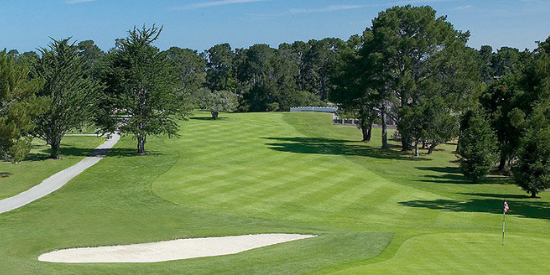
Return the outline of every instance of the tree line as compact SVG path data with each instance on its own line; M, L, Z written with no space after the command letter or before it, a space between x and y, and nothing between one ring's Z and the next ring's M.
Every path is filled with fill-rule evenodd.
M156 26L130 29L126 38L116 40L114 48L104 53L90 40L77 43L70 39L56 40L39 51L20 54L15 50L0 52L1 105L0 110L1 154L13 161L20 161L29 151L31 137L41 137L52 146L52 157L58 157L60 139L68 130L93 122L103 132L111 132L117 129L136 137L139 153L144 153L147 134L177 135L177 119L183 118L196 108L209 110L215 120L221 111L288 111L290 107L336 103L341 115L359 119L364 141L370 141L373 123L382 125L382 148L389 148L387 125L390 120L396 123L403 150L412 150L417 157L421 148L428 148L428 155L440 144L458 138L457 150L464 175L478 182L492 169L512 174L515 181L533 196L550 186L550 132L548 92L550 38L542 42L532 51L504 47L495 51L489 46L483 46L478 50L466 46L470 33L456 30L446 17L436 17L436 11L429 6L415 7L409 5L382 10L361 35L353 35L346 41L335 38L280 44L277 49L262 43L234 50L228 43L215 45L203 52L175 47L162 51L152 45L163 29Z
M335 65L338 61L338 52L348 46L343 40L332 38L282 44L276 49L264 44L257 44L245 49L234 49L227 43L216 45L201 53L194 50L174 47L162 52L153 45L163 30L156 26L148 27L130 29L128 37L115 40L115 47L104 53L92 40L77 42L69 38L52 41L47 47L21 54L16 50L2 51L2 72L16 74L20 82L8 85L2 96L2 108L0 114L5 121L0 123L3 133L1 152L5 159L20 162L29 151L31 137L41 137L52 147L51 158L59 157L61 138L70 130L92 123L98 127L100 132L107 133L117 130L133 135L137 139L139 153L143 153L147 134L177 135L176 118L183 118L196 108L209 110L214 120L224 111L258 112L269 111L288 111L291 107L326 105L328 98ZM8 108L20 109L22 104L30 108L24 116L20 110L17 118L10 116ZM16 91L33 82L33 88L26 93L21 94ZM11 102L19 102L10 107Z
M365 141L369 141L373 122L378 121L382 126L382 148L389 148L386 121L391 119L396 122L403 150L413 150L415 157L419 155L419 147L426 147L428 155L440 144L458 138L457 152L462 172L476 183L492 170L511 175L515 182L533 197L550 186L550 38L538 43L538 47L532 51L504 47L494 52L490 46L482 46L479 51L466 46L470 32L457 31L445 17L436 17L436 11L429 7L413 7L409 5L381 11L361 36L353 36L348 41L348 50L340 53L340 60L333 76L329 99L338 104L342 112L359 119Z

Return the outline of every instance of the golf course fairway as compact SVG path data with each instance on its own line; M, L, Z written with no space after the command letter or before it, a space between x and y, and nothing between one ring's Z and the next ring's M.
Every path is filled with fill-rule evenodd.
M454 144L441 145L429 156L423 149L418 159L400 149L395 141L389 151L380 149L380 129L375 129L371 143L362 143L360 131L356 127L331 125L331 114L315 113L251 113L221 114L219 120L211 120L207 112L198 112L190 120L181 122L180 138L147 137L146 155L135 155L136 142L129 136L123 137L105 158L54 193L19 209L0 215L0 274L334 274L548 274L550 255L550 194L542 191L540 200L530 198L507 178L492 176L478 184L471 184L459 171ZM180 260L157 263L106 263L72 264L41 262L37 258L44 253L68 248L125 245L182 239L284 233L313 235L317 237L269 246L231 255ZM503 202L506 198L510 206L506 219L506 235L502 244Z

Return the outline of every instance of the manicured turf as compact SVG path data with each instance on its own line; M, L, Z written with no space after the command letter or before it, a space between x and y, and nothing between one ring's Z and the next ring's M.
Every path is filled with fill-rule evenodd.
M442 234L432 234L415 237L408 240L401 246L394 257L387 261L355 269L347 269L339 274L548 274L548 267L544 263L550 261L550 255L547 251L550 246L550 239L513 235L506 238L504 247L500 244L501 234L482 234L444 233ZM533 250L541 254L533 256Z
M5 177L0 178L0 199L13 196L26 190L39 183L46 178L62 170L75 164L86 156L96 147L104 141L105 138L71 136L65 136L62 141L60 160L47 159L50 153L49 146L46 146L44 141L40 140L35 140L30 154L25 161L17 164L13 164L9 162L0 162L0 171Z
M129 137L123 138L109 156L76 178L59 191L28 206L0 216L0 271L7 270L14 274L263 274L293 274L312 273L369 274L500 273L537 274L550 272L545 262L550 256L549 194L542 193L543 199L531 199L513 185L500 178L489 179L486 183L474 185L467 182L457 170L452 145L442 146L433 155L414 158L395 149L389 152L380 150L379 131L370 145L360 142L360 133L356 128L330 125L330 114L300 113L221 114L221 120L211 121L206 113L200 113L194 118L182 124L181 139L149 138L146 147L151 154L143 156L134 155L135 141ZM42 253L61 248L138 243L192 237L239 235L257 233L293 233L316 234L320 237L258 249L235 255L151 264L59 264L38 262L37 257ZM502 199L508 199L511 209L507 217L507 235L504 247L501 243Z

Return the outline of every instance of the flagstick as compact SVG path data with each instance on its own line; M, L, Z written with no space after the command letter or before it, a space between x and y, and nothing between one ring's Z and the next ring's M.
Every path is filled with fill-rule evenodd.
M503 219L502 234L502 245L504 245L505 229L505 218L506 210L504 210L503 213Z

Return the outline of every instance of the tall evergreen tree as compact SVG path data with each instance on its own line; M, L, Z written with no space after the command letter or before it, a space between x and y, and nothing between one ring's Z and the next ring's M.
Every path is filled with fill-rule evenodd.
M543 42L539 42L539 47L534 51L532 61L525 66L522 78L519 82L520 87L524 90L522 103L523 109L527 118L516 159L517 160L513 165L513 177L516 184L535 197L540 192L550 187L550 56L549 37Z
M107 105L115 116L127 116L118 127L124 133L132 134L137 139L137 151L140 155L145 153L145 144L148 135L155 135L166 134L170 137L176 135L179 128L176 119L190 113L189 106L181 100L181 87L177 87L177 80L170 72L169 64L165 58L152 43L157 40L162 30L154 25L150 28L144 27L140 29L136 27L130 31L127 38L119 40L110 60L110 67L105 76L109 89L112 104Z
M96 81L86 77L86 72L85 70L86 62L78 53L78 48L68 38L59 41L53 40L49 47L41 50L42 56L35 67L36 75L45 80L45 84L37 95L48 99L50 103L45 113L41 114L36 121L36 134L47 142L51 147L51 158L58 158L60 153L61 140L67 131L73 128L80 127L91 120L96 106L95 101L97 97L100 87Z
M171 73L176 76L183 92L187 94L193 94L206 85L206 61L203 54L198 54L197 51L189 49L183 49L176 47L171 47L169 50L162 52L171 67Z
M521 76L514 74L509 74L499 79L495 79L482 94L479 100L486 112L497 137L499 150L499 161L498 170L502 171L505 169L507 162L513 159L519 146L521 137L524 130L524 126L522 122L525 118L527 110L526 109L527 106L521 103L525 95L523 90L518 85L518 78Z
M234 63L235 53L227 42L223 44L219 44L212 47L205 52L207 60L207 72L206 79L207 87L211 89L211 91L222 90L231 90L234 83L234 77L235 67Z
M361 46L361 38L357 35L353 35L346 43L346 47L341 49L338 53L337 60L333 74L331 78L331 89L329 93L329 100L334 103L338 103L339 112L339 116L357 118L359 122L358 126L361 130L363 135L362 141L367 142L371 141L372 131L372 126L378 116L377 109L377 104L373 98L374 91L367 88L357 75L362 69L362 62L359 58L358 51Z
M536 197L538 193L546 189L550 188L550 101L547 100L539 103L529 120L527 129L522 139L522 143L517 157L517 161L514 165L513 170L513 178L516 184L528 193L530 193L532 197Z
M31 145L32 138L31 134L35 126L33 119L42 111L45 104L44 100L38 99L36 94L43 84L43 81L39 79L27 80L29 69L25 67L16 65L13 57L7 54L5 50L0 52L0 156L9 159L14 162L20 162L29 153Z
M459 140L458 152L460 164L460 168L464 175L476 182L485 177L493 166L497 158L497 141L494 133L488 121L480 109L476 111L469 111L464 114L461 119L460 130L461 134Z
M77 44L78 51L78 55L85 60L84 70L88 77L97 78L97 76L93 74L97 72L95 70L98 63L103 57L106 54L91 40L85 40L87 41L82 41Z
M327 38L320 40L310 40L308 43L309 48L306 53L304 58L306 87L310 92L317 95L322 102L327 99L329 95L330 86L330 80L334 72L334 69L338 60L338 52L346 48L346 43L340 39L336 38Z
M478 71L470 68L474 63L465 45L469 34L455 30L445 17L436 17L435 11L430 7L413 7L408 5L401 7L394 7L379 13L378 17L373 20L372 27L366 29L363 35L363 45L359 51L360 67L357 74L366 87L370 87L377 95L371 97L376 104L382 120L383 129L382 134L383 148L388 148L386 124L386 117L397 114L399 109L406 106L413 107L418 106L423 100L437 95L444 97L445 101L456 106L474 90L475 75ZM403 150L409 149L412 138L404 131L402 135ZM399 117L395 117L399 128L410 129L407 125L414 122L404 120Z

